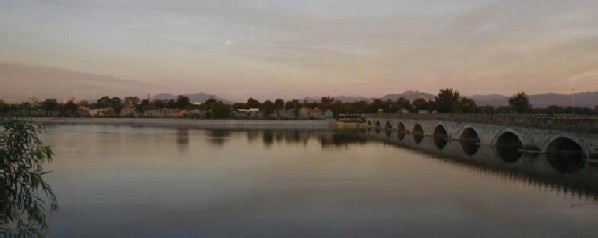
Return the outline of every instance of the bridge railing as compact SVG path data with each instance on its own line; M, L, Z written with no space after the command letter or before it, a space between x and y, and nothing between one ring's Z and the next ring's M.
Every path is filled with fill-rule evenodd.
M373 113L371 114L364 114L365 119L391 118L396 119L427 120L438 120L481 123L533 127L549 129L560 129L567 130L586 131L598 133L598 116L562 115L534 114L499 114L471 113L473 114L463 113L456 114L448 113L430 113L426 114L412 113Z

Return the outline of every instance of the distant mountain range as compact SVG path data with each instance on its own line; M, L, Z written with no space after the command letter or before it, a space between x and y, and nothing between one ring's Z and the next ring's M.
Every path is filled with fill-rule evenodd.
M202 92L200 93L188 94L184 94L182 95L188 97L191 102L198 103L202 103L209 99L214 99L222 101L226 103L231 103L231 101L216 96L211 94L207 94ZM179 96L168 93L160 93L158 94L153 96L152 99L153 100L175 99Z
M535 107L546 107L551 105L564 106L572 106L573 96L575 101L575 106L594 108L598 103L598 92L581 92L573 95L569 94L562 94L550 93L529 95L530 103ZM498 94L491 94L487 95L481 95L465 96L473 99L479 106L489 105L494 106L508 106L508 100L510 96L506 96ZM436 95L424 92L413 90L409 90L402 93L394 94L388 94L379 98L385 101L388 100L396 101L398 98L403 97L411 101L419 98L423 98L427 100L433 100ZM221 100L226 103L231 103L232 101L210 94L202 93L196 93L194 94L185 94L183 95L189 97L192 102L204 102L211 98ZM364 97L338 96L333 99L344 102L353 102L364 101L371 102L377 97ZM176 99L177 95L166 93L160 93L151 98L154 99ZM303 99L308 102L319 102L322 97L307 97Z
M569 94L562 94L550 93L529 95L530 103L535 107L541 108L553 105L562 106L571 106L574 100L574 105L578 107L585 107L594 108L594 106L598 105L598 92L580 92L573 95ZM481 95L465 96L473 99L480 106L488 105L495 106L508 106L508 101L510 97L498 94L489 94L487 95ZM385 101L389 99L394 101L401 97L403 97L412 101L418 98L423 98L429 100L433 100L436 95L424 92L409 90L403 93L397 94L388 94L380 98ZM342 96L333 98L344 102L373 101L376 97L355 97ZM304 98L309 102L320 101L320 98L314 97Z
M412 101L418 98L423 98L429 100L434 99L435 95L428 93L418 91L408 90L403 93L397 94L388 94L380 98L384 101L389 100L395 101L401 97L403 97L411 101ZM339 101L346 102L353 102L364 101L371 102L379 97L358 97L342 96L334 97L334 99ZM321 99L321 97L307 97L303 100L310 102L319 102Z
M385 101L389 99L393 101L395 101L400 98L403 97L411 101L412 101L419 98L423 98L427 100L433 100L435 97L435 95L429 93L417 91L408 90L403 93L399 94L388 94L382 97L381 99Z

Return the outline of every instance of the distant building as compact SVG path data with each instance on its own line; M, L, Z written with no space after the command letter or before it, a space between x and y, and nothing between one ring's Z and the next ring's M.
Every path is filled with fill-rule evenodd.
M333 118L334 116L334 114L332 110L326 110L323 115L323 118L328 119Z
M264 117L263 113L259 111L259 108L251 108L247 109L238 109L231 112L233 118L240 119L260 119Z
M121 109L120 116L125 117L134 117L138 116L138 114L135 109L135 107L131 104L127 104Z
M92 117L91 112L93 110L88 107L83 106L79 106L77 109L77 113L78 112L80 116L87 117L91 117L91 115Z
M296 119L296 115L295 110L289 109L291 110L279 110L276 112L278 120L279 119Z
M333 113L331 110L327 110L324 112L321 110L317 108L311 109L306 107L302 107L299 111L298 115L299 119L320 119L333 118Z
M191 109L193 110L188 110L185 115L185 117L192 118L201 118L206 116L206 112L198 109Z
M106 107L108 108L90 109L89 111L89 115L92 116L102 117L107 116L112 116L114 115L113 111L114 112L113 108Z
M167 118L172 118L183 117L187 114L187 110L175 108L164 108L160 109L151 109L145 110L143 114L145 118L146 117Z

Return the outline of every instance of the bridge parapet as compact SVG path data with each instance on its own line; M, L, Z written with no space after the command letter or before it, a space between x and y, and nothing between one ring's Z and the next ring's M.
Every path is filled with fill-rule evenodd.
M432 113L428 114L410 113L374 113L363 115L367 119L400 119L423 120L455 121L458 122L469 122L515 126L529 127L547 129L571 130L587 132L598 133L598 117L594 116L562 115L528 114L493 114L475 113L471 114L463 113L458 114L444 113Z

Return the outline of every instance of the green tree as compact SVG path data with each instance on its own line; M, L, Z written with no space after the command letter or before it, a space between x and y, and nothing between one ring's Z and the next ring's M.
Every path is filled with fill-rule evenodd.
M509 105L515 112L522 113L529 113L532 111L532 107L530 103L529 102L529 97L523 92L519 92L511 97L510 99L509 97Z
M435 103L436 108L439 113L450 113L455 112L458 110L460 102L460 94L458 91L449 88L440 90L434 101Z
M542 110L544 111L543 112L551 115L556 114L563 114L565 109L562 107L555 105L551 105Z
M163 100L154 100L153 103L154 106L160 109L165 108L163 107L167 107L166 106Z
M42 236L47 229L45 210L56 211L58 207L56 197L49 185L41 177L48 172L43 171L43 164L51 162L53 153L50 147L42 144L38 136L43 131L43 126L35 124L29 119L5 118L0 118L0 128L4 129L0 132L0 234L4 233L16 237ZM44 198L49 200L47 205Z
M210 98L208 99L203 103L208 104L209 104L217 102L217 101L219 101L214 98Z
M259 108L260 104L258 100L254 99L251 96L247 101L246 106L248 109L251 108Z
M71 116L77 113L77 110L78 106L74 102L70 101L64 105L63 110L63 114L69 116Z
M3 114L8 112L8 106L7 103L6 105L4 101L0 99L0 114Z
M284 106L285 106L284 100L279 98L280 99L276 99L274 103L276 108L276 110L284 110Z
M407 99L403 97L401 97L397 99L396 104L398 108L398 110L402 110L403 109L407 110L411 110L412 107L410 101Z
M217 102L211 104L211 107L210 111L212 115L213 118L220 119L228 118L230 115L230 107L221 101L217 101Z
M101 98L97 100L97 103L98 107L102 108L109 107L111 105L111 101L109 97L108 96L105 96L101 97Z
M489 105L485 105L487 106L481 106L478 108L478 112L483 113L494 113L496 109L493 106Z
M459 107L459 111L461 112L468 113L472 113L476 112L477 106L474 100L471 99L466 97L464 97L460 99Z
M428 101L425 100L427 99L421 98L416 98L412 103L412 108L415 110L429 110L429 105Z
M334 102L334 98L332 97L321 97L321 102L319 108L324 111L330 109L332 105Z
M90 105L89 101L85 100L81 100L79 103L80 106L89 107Z
M269 100L268 100L264 102L262 106L262 111L264 112L264 116L266 117L270 114L274 112L275 108L275 104Z
M177 108L183 109L187 108L190 104L190 99L187 97L183 95L179 95L176 100L176 104Z
M293 109L297 111L303 106L301 102L297 99L293 99L293 100L286 102L286 109L289 110Z
M45 101L41 103L41 108L47 112L53 111L57 109L58 105L58 104L56 99L46 99Z

